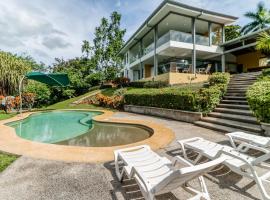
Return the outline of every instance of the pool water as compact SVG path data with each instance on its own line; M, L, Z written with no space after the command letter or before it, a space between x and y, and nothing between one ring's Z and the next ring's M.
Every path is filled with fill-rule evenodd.
M46 112L36 113L23 120L9 123L7 125L15 128L16 134L22 138L38 142L59 144L60 145L80 146L99 147L104 147L128 144L140 141L150 137L152 134L152 130L143 126L122 124L92 122L92 117L102 114L102 112L70 111L52 111L50 112Z

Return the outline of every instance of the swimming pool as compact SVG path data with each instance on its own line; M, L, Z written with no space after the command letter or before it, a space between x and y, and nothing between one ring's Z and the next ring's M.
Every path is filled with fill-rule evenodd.
M15 129L17 135L25 139L45 143L50 143L62 145L79 146L100 147L104 147L128 144L140 141L148 138L152 135L152 131L148 128L139 125L119 124L94 122L92 119L94 116L101 115L103 112L89 111L51 111L49 112L42 112L33 114L23 120L12 122L7 124Z

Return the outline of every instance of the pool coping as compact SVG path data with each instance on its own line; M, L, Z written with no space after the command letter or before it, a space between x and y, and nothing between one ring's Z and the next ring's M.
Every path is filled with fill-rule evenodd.
M87 147L71 146L51 144L41 143L28 140L22 138L17 135L14 128L4 125L7 123L16 121L21 120L26 118L30 115L38 112L30 112L24 113L20 116L18 115L9 119L3 120L0 121L0 151L1 151L13 154L26 156L34 158L52 160L71 162L77 162L100 163L106 162L110 161L114 159L113 151L118 149L141 145L149 145L153 150L157 150L163 148L171 142L172 142L175 137L174 132L170 129L166 127L153 122L138 120L131 120L116 118L110 118L116 113L111 111L106 110L84 109L60 109L54 111L59 111L63 110L70 111L90 111L103 112L103 114L93 117L93 120L97 122L129 124L136 125L145 126L153 130L152 136L144 140L134 143L126 145L117 146L109 147Z

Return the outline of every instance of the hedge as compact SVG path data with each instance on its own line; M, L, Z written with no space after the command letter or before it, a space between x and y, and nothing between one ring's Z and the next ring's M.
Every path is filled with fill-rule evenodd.
M247 94L247 99L250 107L259 121L267 123L270 123L270 81L260 81L255 83L248 89Z
M131 82L130 85L129 83L130 87L139 88L163 88L168 86L168 84L166 82L162 81L133 81L135 82Z
M191 90L187 89L184 89L180 90L176 88L165 88L161 89L133 89L127 92L124 97L125 101L125 104L131 105L146 106L164 108L185 110L196 111L198 110L196 101L197 97L196 98L197 94Z
M171 88L153 89L134 89L130 90L125 94L124 98L125 104L130 105L146 106L163 108L184 110L189 111L198 111L207 113L214 109L226 91L229 80L229 75L226 73L214 73L209 79L211 82L209 87L201 88L199 91L186 88L179 88L175 87Z

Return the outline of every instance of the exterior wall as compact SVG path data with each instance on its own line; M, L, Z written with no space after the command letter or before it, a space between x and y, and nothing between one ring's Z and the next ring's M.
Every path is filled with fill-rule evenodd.
M155 77L154 78L154 80L157 81L161 81L166 82L171 85L180 84L187 84L191 82L192 83L196 83L205 82L208 80L209 76L209 75L200 74L196 74L196 78L195 77L195 74L181 73L174 73L170 72L172 73L167 73L159 75ZM147 78L141 80L143 81L151 81L153 78L153 77L149 77ZM191 78L194 78L194 80L190 81Z
M179 84L186 84L192 82L190 83L195 83L206 82L208 80L209 76L210 75L200 74L196 74L196 76L195 78L195 74L179 73L169 73L169 83L170 85ZM190 80L193 79L194 77L194 80Z
M260 59L262 55L261 54L259 51L255 51L257 52L253 52L237 56L237 64L242 64L244 69L244 71L248 69L257 68L260 66Z
M154 65L145 64L144 69L144 77L147 78L152 76L151 73L151 69L153 66Z

